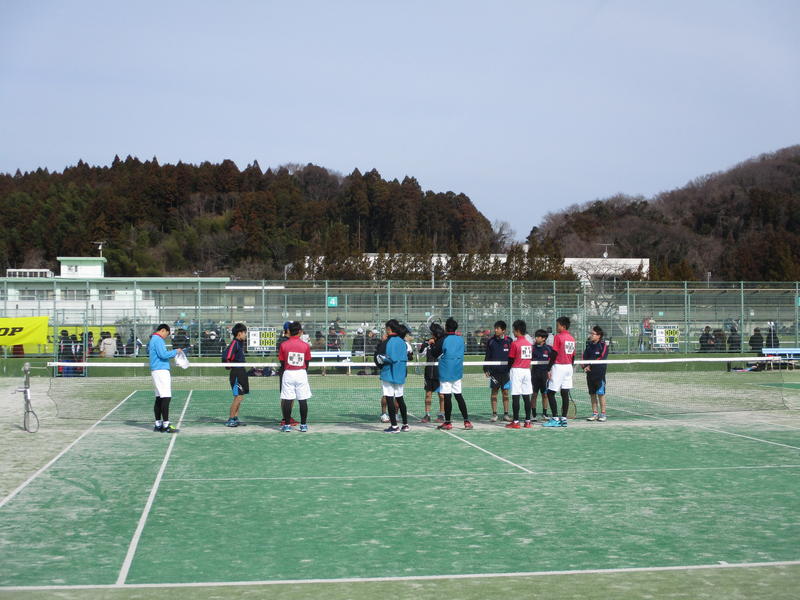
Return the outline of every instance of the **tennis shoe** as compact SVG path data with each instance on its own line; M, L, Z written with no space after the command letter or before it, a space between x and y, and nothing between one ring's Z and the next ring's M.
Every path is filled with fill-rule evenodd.
M380 415L380 420L382 423L386 423L391 422L387 413L384 413Z
M229 418L226 422L226 426L229 427L238 427L239 423L233 418Z
M452 430L452 424L449 422L445 422L443 423L437 427L437 429L442 430Z
M154 425L153 431L156 432L161 432L162 430L162 426L160 425Z
M444 415L443 413L439 413L437 416L437 417L436 421L440 423L444 423L445 419Z
M491 422L495 422L498 421L498 415L495 413L493 413L490 419Z
M295 426L299 425L299 424L294 418L290 417L290 425ZM283 418L280 423L281 426L285 425L285 421ZM236 418L236 419L238 423L238 418Z
M170 425L162 426L161 431L164 433L174 434L179 432L179 430L173 426L174 425L168 424Z
M391 424L388 428L384 429L384 433L399 433L400 431L400 427L398 426L391 426Z
M566 417L562 417L559 422L560 426L562 427L566 427L568 426L568 422Z
M307 424L301 424L299 427L299 431L302 432L307 432L309 431L308 426Z
M507 422L512 422L513 420L511 416L507 413L504 413L503 418L504 421Z
M561 427L561 423L558 419L552 418L549 419L549 420L543 423L542 424L543 427Z
M409 432L410 430L410 426L407 424L403 424L400 429L401 432Z
M280 431L283 432L291 432L292 430L292 426L287 424L283 424L281 427Z
M599 416L598 413L593 413L592 416L586 419L588 421L597 421L599 420Z
M471 430L473 429L473 425L472 424L469 420L465 420L464 423L464 429L467 430Z
M607 418L605 414L603 413L599 415L600 416L596 419L600 422L606 422L607 420Z
M531 420L526 420L524 423L524 428L532 428L533 426Z
M521 427L519 421L512 421L512 422L505 425L505 428L512 429L520 429Z
M430 415L426 414L420 420L421 423L429 423L431 422L431 418Z

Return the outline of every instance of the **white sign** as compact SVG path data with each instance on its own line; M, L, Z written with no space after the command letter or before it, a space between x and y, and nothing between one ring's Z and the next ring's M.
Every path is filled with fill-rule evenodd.
M620 305L619 308L619 315L627 315L628 313L628 306L626 305Z
M653 332L653 348L670 349L679 349L680 333L680 328L674 324L660 325L662 324L655 324Z
M277 330L274 328L248 328L248 349L255 351L266 351L275 350L277 339Z

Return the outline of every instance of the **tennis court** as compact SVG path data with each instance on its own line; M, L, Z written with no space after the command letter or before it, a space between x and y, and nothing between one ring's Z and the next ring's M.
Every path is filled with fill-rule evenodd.
M577 419L567 428L510 430L488 420L488 390L478 374L468 376L466 394L476 429L443 432L412 417L410 433L384 435L379 421L376 378L342 375L314 376L309 433L278 431L277 377L257 381L241 412L248 425L234 430L222 426L229 399L221 376L177 377L172 413L182 431L175 437L151 432L152 395L145 376L66 378L38 395L44 415L40 437L64 423L81 423L72 442L62 443L0 503L0 594L23 597L148 598L165 592L180 597L246 597L266 594L279 598L367 598L375 596L481 598L520 594L554 598L591 597L639 598L795 597L800 579L800 420L795 408L799 378L793 372L731 373L718 369L704 373L707 389L700 393L673 371L645 374L636 369L609 375L609 422L600 424ZM578 376L574 397L584 417L588 402ZM408 394L411 413L420 417L422 394ZM9 438L32 435L7 427ZM413 375L408 388L422 389Z

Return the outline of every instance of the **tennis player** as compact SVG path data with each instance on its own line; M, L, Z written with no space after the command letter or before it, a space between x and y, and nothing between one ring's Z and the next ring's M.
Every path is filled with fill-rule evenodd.
M526 335L527 329L525 321L517 319L512 325L513 332L515 339L510 348L508 360L510 367L510 378L512 399L513 421L507 424L505 428L520 429L519 415L520 411L520 395L523 399L525 411L525 428L531 428L531 396L532 392L531 371L532 345Z
M169 419L169 406L171 399L171 385L170 360L183 351L179 349L167 351L165 341L170 334L170 327L166 324L160 324L151 336L148 345L148 352L152 379L154 384L155 392L154 410L155 418L154 432L177 433L178 429L171 425Z
M307 432L308 400L312 396L307 372L311 357L311 352L309 344L301 339L302 327L300 322L295 321L289 323L288 330L290 337L281 344L278 357L283 371L281 382L281 406L283 418L282 432L292 432L291 415L294 399L298 400L300 415L300 432Z
M606 372L607 364L583 365L583 369L586 374L588 391L591 399L592 415L586 420L603 422L607 421L606 412ZM595 325L591 330L583 355L583 360L607 360L609 345L604 339L604 333L600 325Z
M244 396L249 394L249 380L245 366L229 367L229 380L233 395L233 399L229 411L229 417L225 424L229 427L237 427L241 424L238 417L239 409ZM232 340L223 353L222 362L227 363L242 363L246 361L244 348L247 335L247 327L241 323L236 323L232 329Z
M380 377L383 395L387 403L387 410L390 421L390 426L383 431L387 433L396 433L409 431L407 408L404 398L404 386L407 374L408 349L404 337L409 330L395 319L391 319L385 323L385 342L380 345L382 352L377 357L377 361L381 366ZM402 420L402 427L398 425L396 412L399 408Z
M450 316L445 323L445 337L437 343L431 354L439 360L440 390L444 397L445 421L436 429L447 430L452 430L451 416L452 412L452 394L455 397L464 421L464 429L470 430L474 428L469 419L466 404L462 392L463 365L465 346L463 338L456 333L458 326L457 321Z
M534 344L532 348L533 356L532 362L546 364L533 364L531 370L532 386L533 390L532 397L532 421L536 422L536 406L539 395L541 396L542 410L542 416L545 421L548 420L548 397L547 393L548 383L549 362L552 349L546 342L548 335L547 330L540 329L535 332Z
M276 356L280 351L280 347L283 342L288 340L290 336L289 331L290 320L283 323L281 336L278 337L276 344ZM282 385L283 368L278 368L279 382L279 390L281 389ZM291 415L289 423L293 426L297 426L299 424ZM282 427L285 423L283 418L280 423Z
M444 401L443 396L439 391L440 383L438 366L434 364L424 368L425 413L420 422L427 423L431 422L430 414L431 410L433 393L436 393L439 398L439 411L437 417L437 422L444 422ZM429 326L432 337L420 344L418 352L423 358L424 362L428 363L435 362L431 352L437 341L443 338L445 334L444 329L439 323L434 322Z
M553 417L542 425L546 427L567 427L567 416L569 408L570 396L569 391L573 386L573 368L575 356L576 342L569 332L570 320L567 316L561 316L556 321L556 333L551 354L548 390L548 398ZM557 406L555 396L556 392L560 392L562 401L562 416L558 417Z
M504 321L500 320L494 324L494 335L487 340L484 361L498 361L503 363L502 365L484 366L484 372L489 381L490 386L491 422L498 421L497 406L498 391L502 389L503 415L503 420L510 422L509 409L509 391L510 386L509 379L509 354L513 341L506 333L507 326Z

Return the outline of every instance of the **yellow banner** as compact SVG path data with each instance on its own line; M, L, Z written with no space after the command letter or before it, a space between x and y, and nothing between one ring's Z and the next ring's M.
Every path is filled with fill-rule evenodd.
M41 317L13 318L0 318L0 345L11 346L22 344L46 344L48 341L48 316Z

